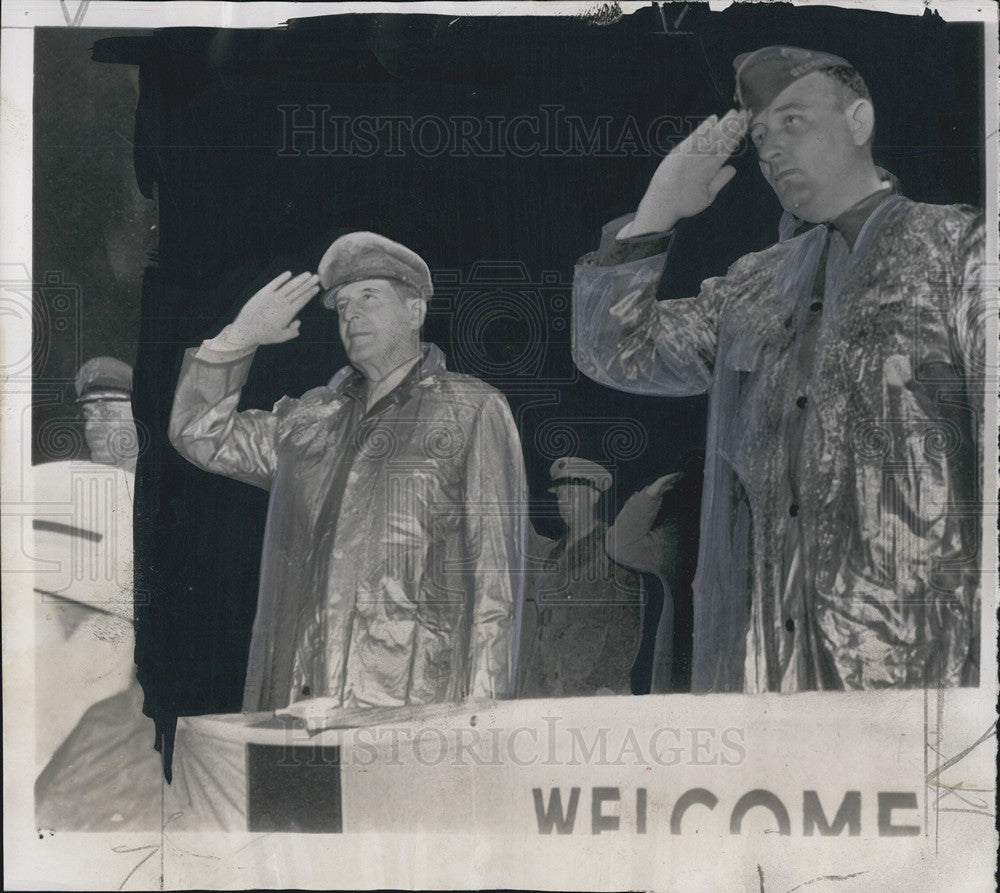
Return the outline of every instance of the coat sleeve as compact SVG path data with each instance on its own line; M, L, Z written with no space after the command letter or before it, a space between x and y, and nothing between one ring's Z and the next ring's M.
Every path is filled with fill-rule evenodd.
M643 490L635 493L628 499L607 531L605 543L607 553L616 563L644 572L659 573L661 559L656 553L657 541L651 534L652 525L659 510L662 499L648 496Z
M221 362L200 359L194 350L188 350L185 355L174 400L169 427L169 439L178 452L199 468L269 490L276 468L275 437L278 418L276 413L257 410L237 412L240 395L253 359L252 354Z
M519 435L505 399L500 394L491 394L480 410L467 454L465 474L467 482L464 525L472 596L468 662L469 673L467 691L470 698L505 698L514 696L524 592L527 546L527 488Z
M984 378L995 375L995 368L986 357L986 331L988 316L983 269L985 257L985 228L982 214L977 214L959 242L955 267L958 274L955 297L951 305L949 324L959 366L964 370L968 390L972 394L981 394Z
M972 409L970 414L971 428L967 433L976 447L971 451L977 465L971 476L981 485L985 478L985 430L983 426L986 393L995 393L997 369L995 353L987 356L987 344L995 345L995 339L988 341L986 337L990 314L995 315L995 292L990 301L986 293L988 283L984 281L985 239L984 217L980 211L972 220L959 242L955 264L957 279L948 322L955 363L964 373L966 395ZM970 592L968 609L972 619L969 651L962 684L978 684L980 657L980 584L978 573L973 572L966 587ZM975 520L976 532L968 535L975 548L968 550L977 554L985 540L979 516ZM983 493L979 488L972 494L979 513L982 507Z
M649 240L616 242L614 235L627 218L621 218L605 226L600 250L582 258L575 268L573 292L572 347L573 359L580 371L598 383L624 391L648 395L683 396L704 393L710 388L716 348L718 311L724 278L707 279L696 298L657 302L656 293L669 254L670 238L664 235L659 243ZM660 253L649 254L659 247Z

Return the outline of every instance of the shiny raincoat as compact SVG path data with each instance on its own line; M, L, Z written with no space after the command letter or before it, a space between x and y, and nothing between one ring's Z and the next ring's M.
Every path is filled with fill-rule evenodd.
M171 442L198 467L271 490L259 592L244 698L245 711L278 709L306 697L330 697L343 706L391 706L513 696L524 557L526 483L518 434L503 395L477 379L446 371L440 349L424 344L424 357L398 386L366 412L364 379L350 366L299 399L284 398L270 411L235 411L253 357L210 363L188 352L181 372L170 428Z
M655 301L669 237L618 243L613 237L626 219L607 225L601 250L577 266L574 291L574 359L581 371L602 384L635 393L679 396L710 392L700 554L695 583L695 635L692 688L696 691L774 691L974 684L978 670L981 473L980 421L983 403L985 304L980 280L984 237L982 215L967 207L924 205L891 195L870 215L851 250L838 232L820 226L737 261L724 276L706 280L694 299ZM822 320L805 395L795 366L822 252L828 241ZM797 449L799 491L794 502L789 491L789 445ZM801 436L788 439L788 425L800 425Z

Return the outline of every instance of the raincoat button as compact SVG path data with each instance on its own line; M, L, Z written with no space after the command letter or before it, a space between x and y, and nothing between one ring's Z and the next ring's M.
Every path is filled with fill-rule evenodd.
M796 401L796 405L801 409L806 407L808 400L807 395L800 395Z
M789 633L794 632L795 626L795 621L791 618L786 619L784 626Z
M794 503L789 506L789 514L793 517L797 516L799 512L799 508L797 504Z
M304 685L301 690L301 692L304 697L309 697L312 692L310 685Z
M822 301L817 300L812 303L809 308L811 312L818 312L822 309L823 305Z

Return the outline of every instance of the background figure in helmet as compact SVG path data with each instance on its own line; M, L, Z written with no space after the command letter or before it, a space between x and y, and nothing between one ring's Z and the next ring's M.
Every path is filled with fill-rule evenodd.
M639 577L612 561L605 550L607 524L599 517L598 506L602 494L610 488L613 478L604 467L579 457L560 458L551 466L552 487L566 531L558 540L542 540L533 551L543 566L532 582L536 626L530 654L525 663L520 693L522 697L557 697L631 693L630 673L639 645L642 626L642 595ZM530 603L524 613L531 615Z
M135 675L133 618L132 500L138 439L131 409L131 366L114 357L92 357L79 368L74 385L91 460L73 459L42 464L33 468L34 500L32 540L39 565L35 573L35 657L36 761L41 770L35 785L35 819L38 827L58 831L141 831L160 827L160 757L149 745L154 723L142 713L143 694Z
M134 474L138 449L138 444L131 403L132 369L127 363L112 357L101 356L90 359L81 366L75 380L77 399L84 420L86 441L91 460L97 464L114 465Z

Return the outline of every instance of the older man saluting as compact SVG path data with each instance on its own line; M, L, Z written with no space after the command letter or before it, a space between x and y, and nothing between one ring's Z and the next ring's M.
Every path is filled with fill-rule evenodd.
M711 392L695 608L693 687L696 691L784 691L970 684L976 682L979 629L979 425L982 397L985 313L980 279L984 233L982 215L970 207L918 204L899 195L892 177L874 165L871 147L876 114L867 89L854 67L837 56L791 47L766 47L735 60L738 111L706 121L662 160L635 215L605 226L601 249L577 266L574 305L574 359L581 371L602 384L633 392L677 396ZM748 129L762 172L785 208L779 244L736 261L725 276L707 280L696 298L658 302L654 298L675 221L703 211L735 173L726 161Z
M198 467L271 490L259 592L244 698L246 711L279 709L294 701L323 696L343 706L391 706L513 696L524 555L526 485L518 434L503 395L477 379L446 371L443 352L419 338L432 286L428 267L416 253L382 236L361 232L338 238L322 258L318 275L284 273L252 297L229 327L185 356L171 419L170 441ZM256 346L290 340L298 335L297 314L322 286L324 305L338 312L340 332L350 363L328 383L297 398L282 398L271 411L235 411Z

